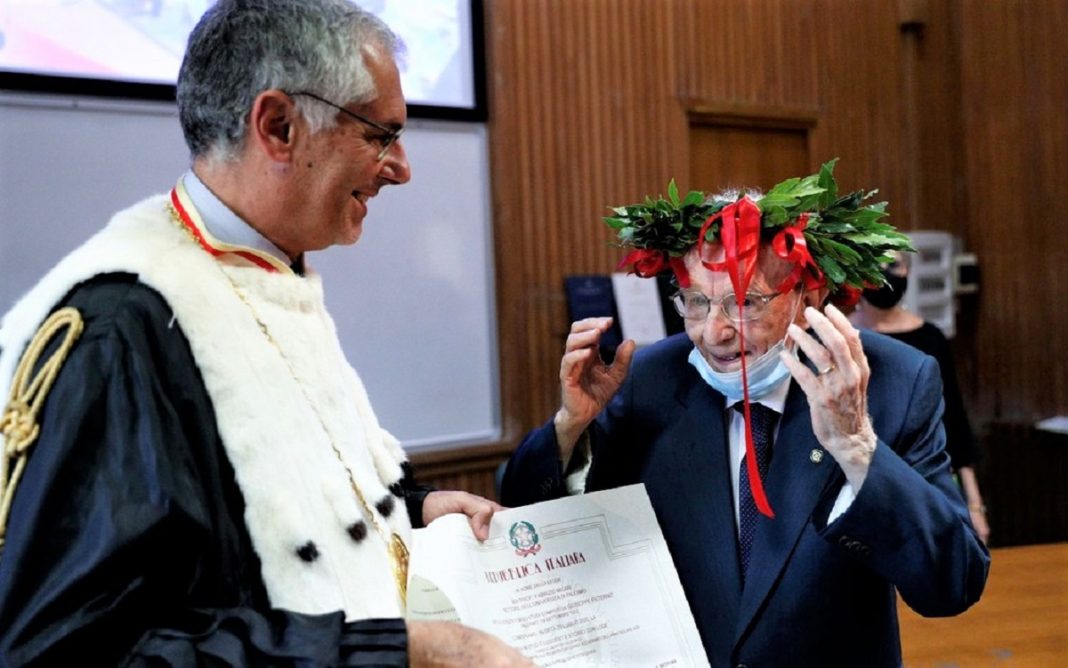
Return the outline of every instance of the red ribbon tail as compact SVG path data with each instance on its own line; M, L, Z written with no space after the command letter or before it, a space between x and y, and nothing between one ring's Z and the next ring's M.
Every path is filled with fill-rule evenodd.
M758 510L764 515L770 519L774 519L775 515L766 496L758 471L756 471L756 462L751 460L747 467L750 478L750 485L754 501Z
M745 355L742 355L743 405L745 427L747 474L751 493L755 504L760 513L769 518L773 519L775 515L767 498L757 465L751 429L750 400ZM739 328L739 333L741 349L744 350L744 335Z

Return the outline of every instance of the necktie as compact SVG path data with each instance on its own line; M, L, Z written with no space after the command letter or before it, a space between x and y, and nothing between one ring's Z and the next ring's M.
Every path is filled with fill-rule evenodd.
M759 513L752 496L747 469L748 452L741 462L739 473L739 552L743 583L746 576L750 559L750 553ZM771 454L772 436L779 415L776 411L760 404L752 403L750 409L752 434L758 472L762 481L766 482ZM739 403L733 407L744 415L743 405Z

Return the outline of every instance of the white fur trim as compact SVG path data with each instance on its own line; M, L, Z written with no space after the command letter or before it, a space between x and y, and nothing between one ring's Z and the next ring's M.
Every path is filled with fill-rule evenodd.
M0 389L5 397L20 352L49 312L75 285L97 274L121 271L133 273L165 297L189 341L219 421L219 431L246 503L245 521L262 564L262 575L273 606L299 612L322 613L343 609L348 619L402 615L385 543L365 516L322 426L324 422L371 508L389 493L388 487L400 478L404 454L397 441L379 427L361 381L344 356L325 306L319 276L303 278L217 260L202 250L170 219L165 197L159 195L117 214L106 228L64 259L4 317L0 331ZM388 521L373 510L380 525L410 542L410 526L405 504L398 500ZM361 519L367 523L367 538L356 544L346 529ZM301 560L295 552L310 540L320 554L312 563ZM256 316L265 323L284 356L261 333ZM257 316L236 294L230 280L243 291Z

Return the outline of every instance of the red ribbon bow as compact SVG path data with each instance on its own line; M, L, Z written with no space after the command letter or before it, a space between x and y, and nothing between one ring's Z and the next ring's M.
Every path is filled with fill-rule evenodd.
M627 273L633 273L643 278L651 278L668 268L672 270L681 288L686 288L690 286L689 276L681 257L669 257L667 252L653 249L636 249L624 257L618 265L617 269L629 268Z
M781 293L785 293L790 290L804 277L804 285L806 290L820 288L825 282L825 278L807 248L807 244L803 232L807 225L809 217L807 213L802 213L795 225L785 227L776 234L772 241L772 248L778 257L794 265L792 272L779 285L776 289ZM811 267L811 272L805 269Z

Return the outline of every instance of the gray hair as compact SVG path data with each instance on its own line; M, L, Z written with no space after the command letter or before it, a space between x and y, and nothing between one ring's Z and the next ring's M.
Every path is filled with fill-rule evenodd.
M191 33L178 78L177 95L179 117L187 145L194 158L205 157L214 160L233 160L243 147L248 115L257 96L265 90L278 89L289 92L309 91L341 105L366 103L376 96L375 84L364 60L364 48L380 47L398 58L404 50L399 38L378 18L347 0L220 0L206 12ZM295 97L296 106L314 133L334 126L337 121L337 110L310 98Z
M705 200L705 204L713 204L718 203L727 204L734 203L742 197L747 196L754 201L757 202L763 198L764 192L756 188L746 188L742 189L736 188L730 188L714 194L708 195Z

